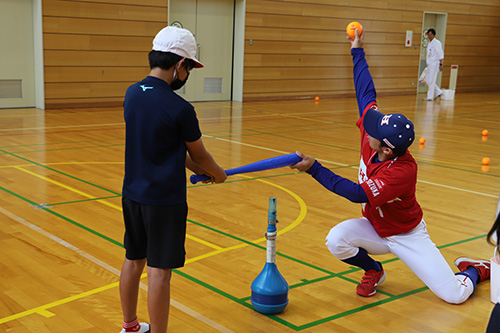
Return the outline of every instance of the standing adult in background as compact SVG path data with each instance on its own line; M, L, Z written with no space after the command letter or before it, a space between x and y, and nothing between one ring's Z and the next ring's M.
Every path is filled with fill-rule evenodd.
M210 182L223 183L227 177L224 171L214 160L203 144L196 113L192 105L174 92L185 84L192 69L204 67L196 58L197 44L191 32L185 29L166 27L159 32L153 41L153 50L149 53L150 73L146 78L128 87L124 102L124 116L126 125L125 172L122 201L125 229L124 244L126 254L120 278L120 296L124 319L122 332L163 333L167 331L170 301L170 282L172 269L184 266L187 210L186 185L186 167L196 173L210 175ZM137 308L140 278L146 263L148 279L148 308L151 325L139 322L137 318Z
M426 61L427 69L427 73L425 81L428 86L427 96L423 101L431 101L442 96L442 92L436 84L437 74L438 76L439 71L442 71L443 65L444 53L441 42L435 38L436 31L432 28L427 31L426 35L429 39L429 42L427 46L427 56Z

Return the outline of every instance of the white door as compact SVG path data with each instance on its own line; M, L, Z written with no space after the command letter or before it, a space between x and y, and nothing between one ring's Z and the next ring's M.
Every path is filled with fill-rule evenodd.
M419 72L419 76L423 71L426 66L427 45L429 41L427 37L425 37L425 33L428 29L433 28L436 32L436 37L442 44L444 52L445 50L446 24L447 24L447 13L440 13L424 12L422 28L421 43L420 53ZM417 88L417 93L427 93L428 86L424 82L419 82ZM439 72L436 81L436 86L441 87L442 72ZM446 59L446 53L445 56Z
M33 43L33 7L32 0L0 0L0 104L0 108L35 107L34 41Z
M179 94L189 101L202 101L231 100L233 55L233 28L234 0L169 0L169 24L190 30L194 35L198 44L198 51L197 58L206 66L201 69L192 70L184 89L178 90Z

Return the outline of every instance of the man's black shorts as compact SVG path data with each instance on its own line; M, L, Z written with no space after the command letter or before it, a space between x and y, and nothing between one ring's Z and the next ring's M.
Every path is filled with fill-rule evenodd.
M147 265L151 267L162 268L174 268L183 267L185 260L185 243L186 233L187 203L172 205L151 205L141 204L127 198L123 197L122 203L125 226L124 246L126 250L126 258L130 260L135 260L147 258Z

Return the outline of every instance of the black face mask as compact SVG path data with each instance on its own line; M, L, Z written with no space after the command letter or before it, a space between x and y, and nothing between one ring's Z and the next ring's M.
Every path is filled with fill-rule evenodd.
M179 89L183 87L186 82L188 78L190 73L189 72L184 80L180 80L178 77L173 80L170 85L170 86L174 91Z

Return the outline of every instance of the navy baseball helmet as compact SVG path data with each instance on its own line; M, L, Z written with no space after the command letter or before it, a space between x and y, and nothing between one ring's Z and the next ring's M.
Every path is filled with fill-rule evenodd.
M402 114L391 114L385 115L374 109L368 109L366 112L363 123L363 127L370 136L383 142L397 154L400 155L404 153L409 146L413 143L415 136L414 125L407 117Z

